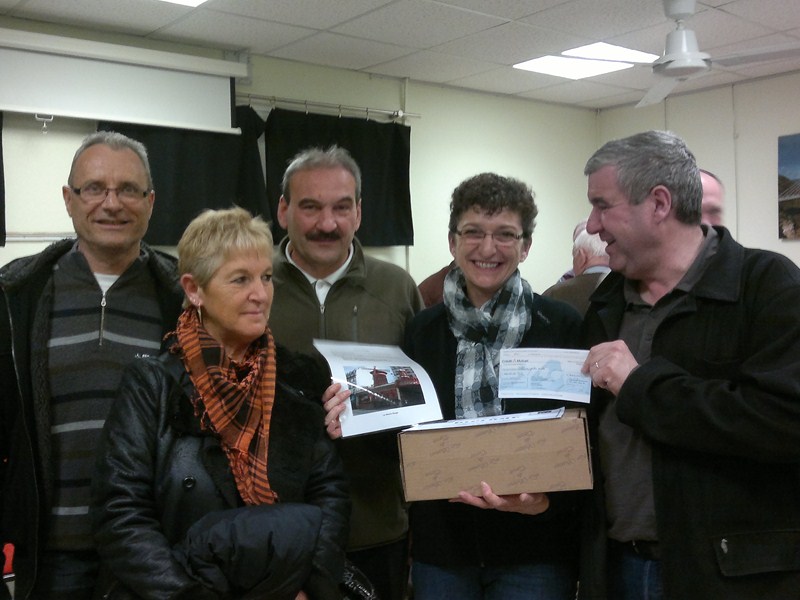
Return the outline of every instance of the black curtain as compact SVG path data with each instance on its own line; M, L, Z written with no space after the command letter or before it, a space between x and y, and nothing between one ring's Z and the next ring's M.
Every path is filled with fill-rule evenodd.
M0 247L4 247L6 240L5 200L4 172L2 140L3 120L3 113L0 111Z
M394 123L380 123L359 118L319 115L274 108L267 117L266 132L266 167L267 189L275 240L280 240L285 234L276 219L283 174L292 157L302 150L315 146L323 148L335 144L347 149L359 165L362 172L362 221L357 236L364 246L413 245L413 228L411 211L409 177L410 139L410 127Z
M257 145L258 138L263 134L265 123L249 106L236 107L236 126L241 128L243 134L237 135L112 122L100 122L97 129L117 131L143 143L148 151L156 197L153 213L145 239L149 243L157 245L176 245L188 223L204 209L230 208L234 203L267 220L270 218L263 172Z

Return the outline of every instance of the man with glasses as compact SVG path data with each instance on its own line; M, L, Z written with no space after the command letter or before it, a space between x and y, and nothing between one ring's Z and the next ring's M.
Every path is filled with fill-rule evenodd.
M87 136L75 154L67 183L61 191L78 239L58 241L36 255L15 260L0 271L0 543L14 543L15 598L91 599L97 568L88 509L95 446L124 367L137 357L160 354L162 336L174 327L182 301L174 259L143 244L155 197L146 150L141 143L114 132L101 131ZM0 586L0 597L9 597L5 586Z
M402 342L406 324L423 304L413 279L398 266L367 256L355 236L361 222L361 174L357 163L344 148L334 146L325 150L314 148L303 151L292 160L285 173L277 220L289 233L275 251L273 278L275 292L270 319L270 326L276 341L296 351L313 352L313 338L379 344L398 345ZM382 600L403 600L407 580L407 516L403 502L396 434L391 432L340 440L338 446L349 479L353 504L348 556L370 578Z

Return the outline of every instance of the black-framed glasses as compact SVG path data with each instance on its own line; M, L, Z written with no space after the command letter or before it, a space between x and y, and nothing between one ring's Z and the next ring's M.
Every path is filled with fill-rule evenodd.
M150 191L149 189L143 189L134 184L129 183L123 184L117 187L108 187L102 184L94 182L90 182L80 187L71 187L71 190L82 198L85 202L95 203L105 200L110 193L114 192L121 201L133 201L140 200L146 197Z
M497 246L510 246L524 237L524 233L517 233L508 230L504 230L492 232L488 232L475 228L468 227L454 232L461 237L463 241L471 245L476 245L482 243L485 237L489 236Z

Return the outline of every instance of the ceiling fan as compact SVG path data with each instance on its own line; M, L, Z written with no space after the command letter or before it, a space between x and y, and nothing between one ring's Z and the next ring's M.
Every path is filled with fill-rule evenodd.
M685 21L695 14L696 0L663 0L665 15L676 22L676 28L667 35L664 54L652 63L652 72L661 79L645 95L635 107L641 107L660 102L681 82L709 71L712 67L712 60L710 55L699 50L697 39L694 31L686 27ZM753 62L760 62L796 56L800 55L800 43L789 43L781 45L742 52L714 59L713 63L720 66L731 67Z

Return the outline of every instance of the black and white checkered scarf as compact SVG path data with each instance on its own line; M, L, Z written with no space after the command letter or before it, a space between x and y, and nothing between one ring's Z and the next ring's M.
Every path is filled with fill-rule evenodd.
M531 311L533 303L533 291L517 270L495 294L493 298L480 307L475 307L466 295L466 282L461 269L453 269L446 277L444 285L444 303L447 310L450 329L458 341L455 384L455 414L457 419L497 415L502 414L502 405L498 395L498 369L500 348L516 348L531 325Z

